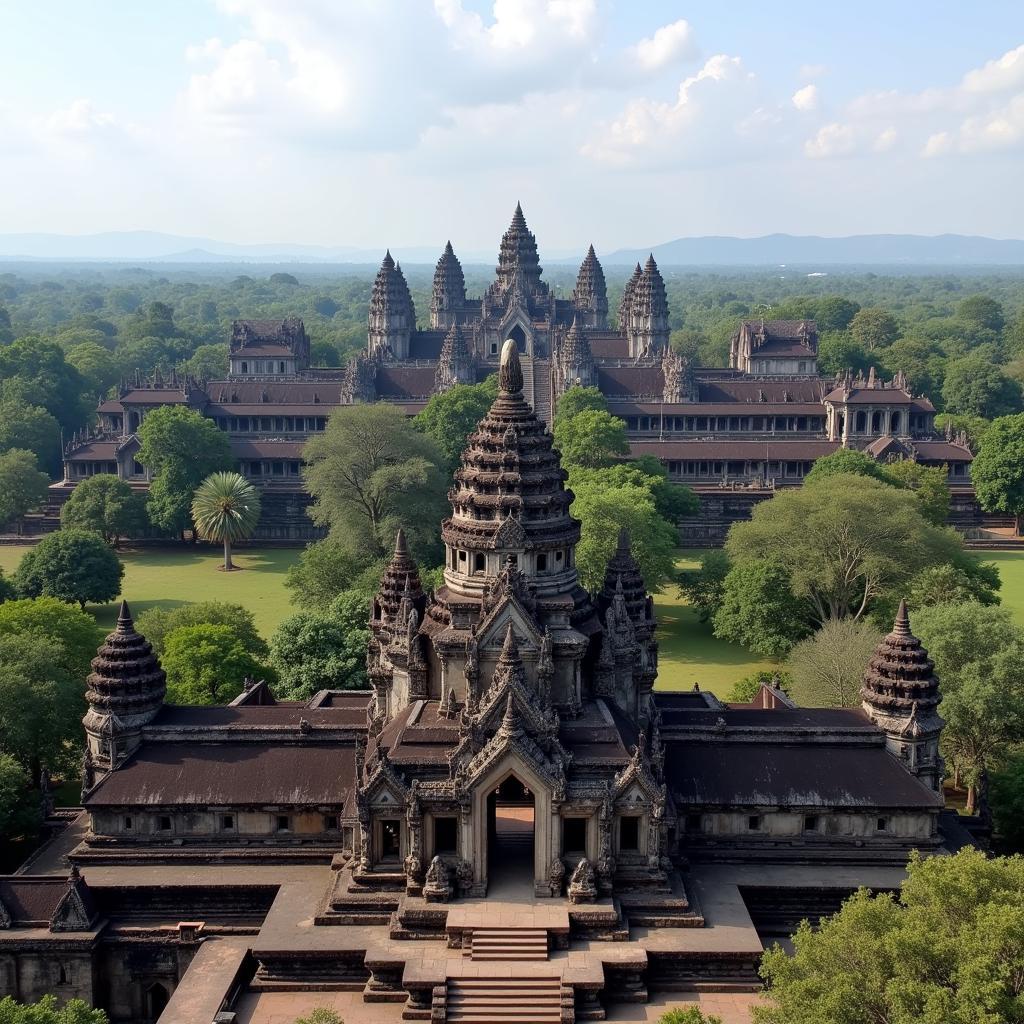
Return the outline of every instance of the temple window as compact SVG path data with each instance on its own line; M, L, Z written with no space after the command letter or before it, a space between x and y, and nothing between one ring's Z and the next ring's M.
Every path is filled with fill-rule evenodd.
M170 816L160 816L158 820L158 831L170 831L172 827L172 820Z
M563 561L564 555L562 551L557 551L555 554L555 560L558 564Z
M888 829L888 819L885 817L878 817L876 821L876 831L881 832L886 832Z
M747 826L749 831L760 831L762 820L760 815L751 815L748 817Z
M68 984L68 973L64 964L60 964L58 972L58 984Z
M338 815L333 814L323 816L323 827L324 831L333 832L338 830L339 826L339 822Z
M537 573L546 572L548 567L547 562L547 553L539 553L536 558L536 563Z
M621 818L620 823L619 848L624 851L637 851L639 848L639 830L640 818L637 816L626 816Z
M245 374L249 373L247 361L243 361L241 364L241 373Z
M434 819L434 854L446 853L453 854L457 852L457 819L453 817L439 817Z
M401 825L398 820L384 820L380 822L381 834L381 859L397 861L400 857L400 847Z
M279 373L285 373L285 363L284 361L280 361L278 365L279 369Z
M586 854L587 819L580 817L568 817L563 819L563 826L562 845L564 854Z
M819 819L817 815L804 815L803 830L806 832L817 832L819 829Z
M276 818L276 825L275 830L278 832L286 832L290 831L290 819L288 815L278 815Z
M474 573L482 573L486 571L486 556L482 553L474 553L473 564L473 569Z
M686 831L691 832L697 832L702 830L702 816L698 813L691 813L686 815L685 824Z
M131 816L125 816L123 819L123 829L126 831L132 831L134 826L133 819Z
M233 814L225 814L221 816L221 829L225 831L232 831L235 827L235 820Z
M467 552L460 550L458 553L458 559L461 564L467 562Z

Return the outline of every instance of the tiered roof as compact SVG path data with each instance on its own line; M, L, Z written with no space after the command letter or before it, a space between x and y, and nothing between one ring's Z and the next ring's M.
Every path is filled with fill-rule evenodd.
M632 295L631 314L633 318L641 317L656 320L660 319L667 323L668 307L666 291L663 279L652 254L648 258Z
M602 267L591 244L581 265L572 299L577 310L591 312L603 319L608 314L608 306L606 282Z
M415 326L415 310L410 291L400 265L396 264L388 249L376 276L371 295L369 317L371 333L387 333L389 327L399 322L397 318L405 317L399 325L408 330Z
M433 280L430 312L435 313L442 311L460 308L466 302L466 289L463 269L449 240L437 263Z
M646 623L648 602L645 584L638 564L632 553L628 531L623 526L619 532L616 551L608 563L602 589L597 599L598 606L603 611L612 604L619 589L621 589L630 618L635 625Z
M901 600L893 629L879 644L865 674L861 696L866 703L884 714L912 713L916 706L920 713L936 708L940 701L939 682L934 672L934 665L920 641L912 634L905 601Z
M92 672L87 678L86 698L91 708L102 714L110 714L122 719L156 712L161 707L166 691L166 676L149 642L135 630L129 607L126 601L122 601L115 630L107 636L92 662Z
M579 542L580 524L568 514L573 495L563 486L567 476L552 445L552 437L524 399L522 370L515 342L509 340L502 349L498 396L470 438L450 494L454 515L443 524L444 541L453 546L481 550L503 546L502 539L514 531L522 536L523 542L544 548L562 547Z
M640 281L643 272L641 266L638 262L631 276L625 285L618 312L619 330L625 332L629 326L633 296Z
M502 237L496 271L497 279L493 287L503 297L512 289L518 272L530 295L547 295L547 286L541 280L541 269L535 235L528 228L520 203L518 202L509 228Z
M416 564L409 553L404 532L400 527L397 533L393 555L382 576L376 599L385 622L392 622L401 603L406 598L421 611L425 600L421 582Z

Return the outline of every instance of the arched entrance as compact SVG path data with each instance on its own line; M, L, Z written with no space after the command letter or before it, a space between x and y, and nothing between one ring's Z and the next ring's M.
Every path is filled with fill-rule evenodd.
M520 354L525 354L527 350L527 341L526 334L523 328L520 324L515 324L509 332L508 337L515 342L518 350Z
M146 1009L149 1021L157 1021L166 1007L169 1001L169 993L163 984L157 982L152 984L146 991Z
M515 774L510 774L488 794L487 802L488 895L504 896L532 894L534 890L535 872L535 795Z

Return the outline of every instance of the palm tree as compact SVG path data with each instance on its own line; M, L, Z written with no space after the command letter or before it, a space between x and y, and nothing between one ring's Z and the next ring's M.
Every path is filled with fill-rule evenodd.
M218 472L210 475L196 488L191 507L192 515L198 536L205 540L224 543L224 571L230 571L234 568L231 558L231 546L233 542L246 539L253 533L259 520L261 508L260 495L254 486L237 472Z

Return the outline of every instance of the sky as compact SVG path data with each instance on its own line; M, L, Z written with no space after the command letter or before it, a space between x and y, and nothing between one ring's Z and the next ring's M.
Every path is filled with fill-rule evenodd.
M957 233L1024 238L1024 5L1018 0L919 0L674 2L669 0L104 0L0 0L0 233L155 230L235 242L372 246L439 245L450 237L457 249L494 248L519 199L543 249L570 250L593 242L600 252L697 235Z

